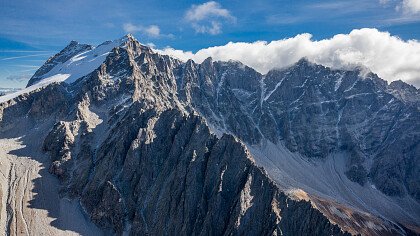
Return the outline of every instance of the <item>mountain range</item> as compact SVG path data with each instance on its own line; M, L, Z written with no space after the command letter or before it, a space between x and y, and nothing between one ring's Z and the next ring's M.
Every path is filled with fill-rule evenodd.
M47 228L36 228L37 220L29 220L35 208L46 210L58 223L50 223L51 227L87 235L93 232L64 224L67 218L58 209L63 209L62 198L72 202L78 218L87 218L87 225L104 234L160 235L419 235L420 229L420 90L399 80L388 83L363 67L350 70L338 70L315 64L304 58L288 68L274 69L264 75L238 61L214 61L209 57L200 64L190 60L186 62L159 53L140 43L131 34L119 39L105 42L95 47L73 41L39 68L23 90L0 97L0 157L3 161L1 184L0 224L7 234L17 234L21 231L40 233ZM59 203L42 202L44 178L55 184ZM16 189L22 192L22 203L17 204L13 198ZM32 203L26 211L21 209L26 199ZM35 165L39 173L27 174ZM50 174L60 181L55 183Z

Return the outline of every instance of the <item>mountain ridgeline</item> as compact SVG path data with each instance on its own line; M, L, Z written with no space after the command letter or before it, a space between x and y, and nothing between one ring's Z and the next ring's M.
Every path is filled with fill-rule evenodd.
M106 233L140 235L348 235L352 234L373 235L420 234L420 90L399 80L390 84L364 69L334 70L302 59L291 67L273 70L264 75L237 61L220 62L209 58L198 64L191 60L184 62L166 55L160 55L128 35L118 41L106 55L100 65L71 82L54 82L42 87L35 87L38 83L60 73L74 73L64 67L74 62L76 56L90 53L94 59L101 56L95 49L116 43L112 40L97 47L72 42L37 71L27 85L30 91L0 103L0 133L22 135L33 134L41 138L43 144L39 148L50 156L49 172L59 177L62 188L61 196L79 200L80 205L94 223ZM12 131L22 126L35 128L19 132ZM285 168L295 162L305 163L294 168ZM331 169L326 168L333 161Z

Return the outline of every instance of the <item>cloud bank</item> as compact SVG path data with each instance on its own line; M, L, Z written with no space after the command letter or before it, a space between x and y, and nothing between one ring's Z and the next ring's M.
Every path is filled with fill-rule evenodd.
M293 64L303 57L305 57L316 63L338 69L350 69L360 65L368 68L382 78L390 82L399 79L414 85L419 88L420 86L420 42L416 40L411 40L405 41L386 32L381 32L376 29L365 28L351 31L349 34L339 34L329 39L317 41L312 39L312 35L307 33L298 35L292 38L269 42L263 41L259 41L251 43L239 42L234 43L230 42L223 46L219 46L202 49L196 52L177 50L169 47L162 50L156 50L160 53L170 55L184 61L191 59L199 63L208 57L212 57L215 60L238 60L264 74L274 68L283 68Z

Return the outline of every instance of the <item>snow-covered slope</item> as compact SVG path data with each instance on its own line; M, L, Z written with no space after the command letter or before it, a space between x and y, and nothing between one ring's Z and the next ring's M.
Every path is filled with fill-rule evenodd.
M52 77L59 74L65 74L69 76L64 80L67 83L71 83L84 76L90 73L101 65L104 61L107 55L111 52L113 48L121 46L126 42L128 35L122 38L117 40L105 42L90 50L83 52L72 57L65 62L57 65L53 68L47 73L42 76L40 82L43 82L43 80L47 80Z
M0 96L0 103L7 101L25 93L29 93L33 91L46 86L52 83L57 83L62 82L71 83L84 76L92 72L100 66L115 47L123 46L132 35L127 35L119 39L105 42L95 47L87 45L82 47L77 42L73 41L64 49L59 53L47 61L46 65L49 65L46 73L45 65L38 70L28 84L26 88L13 93L8 94L4 96ZM62 60L63 58L67 59L64 62L58 60L58 59ZM75 52L80 52L74 55Z
M2 103L10 100L24 94L30 93L36 90L44 87L52 83L58 83L66 80L71 75L67 74L55 74L42 80L35 84L25 88L13 93L7 94L3 96L0 96L0 103Z

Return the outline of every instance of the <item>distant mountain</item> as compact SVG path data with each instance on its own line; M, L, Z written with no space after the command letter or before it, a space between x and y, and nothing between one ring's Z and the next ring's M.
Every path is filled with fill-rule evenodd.
M12 93L16 92L20 90L19 88L0 88L0 96L2 96Z
M106 42L96 47L73 42L46 62L30 80L27 89L0 101L0 137L11 139L24 136L37 136L43 143L37 147L50 156L49 171L60 179L62 197L77 199L91 220L106 233L142 235L192 235L202 234L221 235L342 235L351 234L374 235L403 235L420 233L420 90L401 81L389 84L372 73L364 73L364 69L334 70L302 59L291 67L262 74L238 61L220 62L208 58L200 64L191 61L183 62L165 55L160 55L128 35L120 39Z

